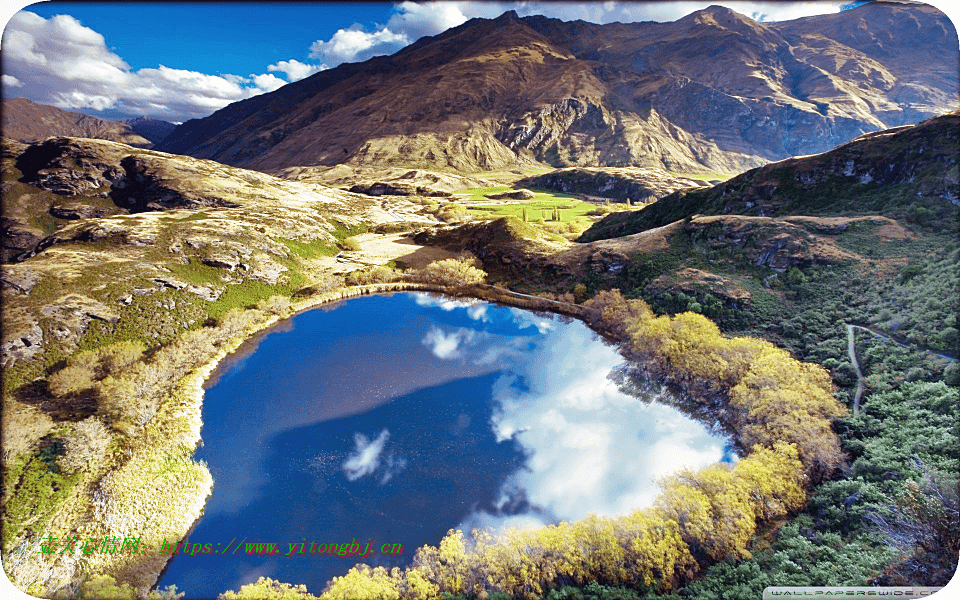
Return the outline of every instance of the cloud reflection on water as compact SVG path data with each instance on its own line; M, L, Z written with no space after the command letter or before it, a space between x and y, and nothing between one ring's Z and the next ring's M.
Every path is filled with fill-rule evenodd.
M495 406L490 425L500 441L516 439L529 453L525 468L515 473L501 491L502 497L497 512L475 511L460 526L467 531L477 527L521 526L584 518L589 514L619 515L651 504L658 491L655 481L684 468L697 469L724 459L726 442L708 432L706 427L669 406L624 394L607 375L623 361L614 348L598 342L595 335L578 321L561 328L555 321L511 308L518 325L535 326L543 334L521 360L511 360L496 383L494 393ZM477 353L490 350L477 347L472 350Z

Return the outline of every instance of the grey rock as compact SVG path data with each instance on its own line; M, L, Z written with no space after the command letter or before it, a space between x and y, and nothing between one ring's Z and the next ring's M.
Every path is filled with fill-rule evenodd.
M93 217L96 211L95 207L81 203L67 203L50 206L49 212L53 216L59 218L73 220L90 218Z
M43 347L43 331L37 323L33 323L28 331L24 332L18 337L4 341L0 350L0 363L5 368L12 366L18 362L31 359L42 351Z
M20 293L29 293L39 281L39 277L35 272L24 270L14 270L8 267L4 267L0 276L0 283L5 287L9 287Z
M190 293L192 293L207 301L216 301L222 292L213 288L205 286L200 286L188 285L184 290Z

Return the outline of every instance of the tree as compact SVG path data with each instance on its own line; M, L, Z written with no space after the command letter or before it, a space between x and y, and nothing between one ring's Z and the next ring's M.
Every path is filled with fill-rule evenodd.
M384 567L378 567L371 569L368 565L360 564L350 569L347 574L341 577L334 577L320 597L323 600L398 600L403 583L402 574L395 568L389 572Z
M218 596L218 600L317 600L317 596L308 593L305 585L292 585L288 583L282 583L267 577L261 577L254 583L245 585L241 587L239 592L227 591Z
M124 341L104 347L99 350L101 365L105 375L120 375L127 369L137 362L141 360L145 349L143 343L136 341Z

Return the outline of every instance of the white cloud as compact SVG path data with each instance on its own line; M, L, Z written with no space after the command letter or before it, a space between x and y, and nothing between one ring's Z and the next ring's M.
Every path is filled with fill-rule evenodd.
M312 44L310 50L310 58L321 59L331 64L339 64L347 62L361 62L374 56L390 54L409 44L412 40L405 35L392 32L388 27L372 32L366 32L358 23L350 28L338 30L328 42L317 41Z
M325 64L318 65L314 65L303 63L294 59L287 61L279 61L278 63L268 66L268 71L274 71L283 72L286 76L289 82L293 82L298 81L327 68Z
M489 322L490 320L488 313L489 304L481 301L470 301L458 300L441 296L432 296L428 294L417 294L413 297L418 306L436 307L448 312L457 309L466 309L466 313L472 320L484 322Z
M276 89L287 83L271 74L251 75L247 78L234 75L211 75L163 66L134 70L119 56L109 49L103 36L68 15L59 15L46 19L28 11L20 11L11 18L4 33L3 48L5 73L2 81L7 92L67 110L90 109L98 111L113 110L128 114L146 114L157 118L178 121L205 116L233 102Z
M460 308L469 308L477 303L453 299L443 296L420 293L414 295L414 300L418 306L433 307L438 307L445 311L451 311Z
M487 312L489 305L485 303L478 303L467 308L467 313L470 318L476 321L489 322L490 320Z
M251 79L256 87L265 91L268 92L278 89L287 83L287 82L271 74L252 75Z
M457 358L461 358L463 354L460 347L463 343L469 343L476 339L476 332L466 329L462 329L446 333L434 325L423 338L422 343L430 349L435 356L443 360L448 360Z
M354 452L348 456L342 466L348 480L353 481L372 473L380 466L380 456L389 437L388 429L384 429L372 442L362 433L354 433L355 448Z

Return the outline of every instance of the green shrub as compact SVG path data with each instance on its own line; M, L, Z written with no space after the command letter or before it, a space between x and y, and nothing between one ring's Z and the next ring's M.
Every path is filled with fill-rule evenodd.
M4 476L4 484L11 487L9 499L4 506L3 543L5 549L25 529L35 535L42 535L46 524L52 516L55 507L65 499L81 475L64 475L59 472L58 459L63 452L63 445L60 440L47 440L47 445L35 454L15 462Z

